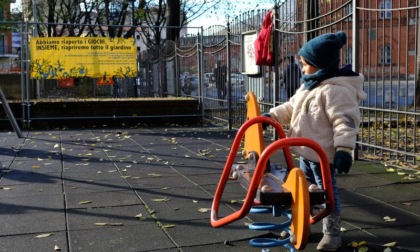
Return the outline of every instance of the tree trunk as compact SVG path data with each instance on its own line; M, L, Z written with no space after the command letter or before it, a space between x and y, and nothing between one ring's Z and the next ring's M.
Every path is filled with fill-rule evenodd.
M167 2L167 7L168 19L167 24L168 28L167 33L167 38L165 39L175 41L179 38L180 28L181 23L180 22L180 16L181 14L180 7L181 9L180 0L170 0L168 1Z
M420 52L419 54L420 46L420 42L419 38L420 30L420 25L417 25L418 30L417 34L418 38L417 39L418 43L417 45L416 66L415 85L415 109L416 109L420 108ZM420 16L420 7L418 10L417 21L419 20Z

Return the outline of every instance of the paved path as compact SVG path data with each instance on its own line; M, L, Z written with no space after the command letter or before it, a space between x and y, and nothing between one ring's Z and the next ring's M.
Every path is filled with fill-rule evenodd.
M209 209L230 147L236 132L210 127L192 128L172 125L158 128L151 127L114 129L104 128L74 130L24 131L25 138L18 138L14 132L0 132L0 158L2 165L0 184L0 251L199 251L261 251L261 248L253 248L247 243L250 238L265 235L278 235L275 233L252 231L245 226L246 221L279 221L270 215L253 215L226 226L216 229L210 227ZM343 227L347 230L343 235L343 248L339 251L355 251L346 245L353 241L358 242L366 241L369 251L384 251L383 244L397 242L391 251L420 251L420 174L413 171L388 172L385 166L365 161L356 161L350 174L338 177L343 207ZM245 191L235 182L229 182L224 197L225 204L220 208L221 216L241 207L237 202L245 197ZM311 227L312 233L306 251L315 251L316 244L321 237L321 227L318 223ZM287 251L282 248L271 248L270 251ZM387 215L396 221L385 221ZM413 179L405 179L410 173Z

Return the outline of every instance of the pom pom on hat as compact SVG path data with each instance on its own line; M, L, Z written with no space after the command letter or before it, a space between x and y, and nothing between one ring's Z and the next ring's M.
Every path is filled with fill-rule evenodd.
M324 34L314 38L309 41L299 50L298 54L304 58L307 62L319 68L326 68L332 66L338 66L340 57L340 50L347 42L347 36L345 32L339 31L341 32Z

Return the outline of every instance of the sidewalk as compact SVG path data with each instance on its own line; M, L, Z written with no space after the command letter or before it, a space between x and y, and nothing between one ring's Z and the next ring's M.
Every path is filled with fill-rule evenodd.
M110 129L106 128L76 130L24 131L25 138L18 139L14 132L0 132L0 157L3 167L0 180L0 251L198 251L261 251L261 248L253 248L247 243L252 237L274 235L266 231L251 231L245 226L246 222L255 221L282 222L270 215L259 215L251 214L246 218L217 229L210 227L210 206L236 131L228 131L215 127L181 127L169 126L156 128L152 127ZM356 251L346 245L352 242L367 242L368 251L385 251L383 244L397 242L391 251L420 251L420 174L409 170L389 172L383 165L364 161L356 161L349 175L338 176L343 210L343 246L340 251ZM220 214L225 215L240 207L239 203L245 196L245 192L236 181L230 181L226 188L224 198L225 204L220 207ZM322 236L320 222L311 227L312 233L306 251L316 251L316 245ZM283 248L270 248L270 251L288 251ZM403 179L411 174L413 178Z

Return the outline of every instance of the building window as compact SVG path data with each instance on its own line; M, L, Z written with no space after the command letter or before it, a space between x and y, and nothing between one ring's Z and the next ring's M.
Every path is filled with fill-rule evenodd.
M384 46L381 48L380 61L382 65L390 65L391 63L391 50L389 46Z
M350 14L352 14L353 10L352 12L352 4L351 2L345 6L344 11L344 16L346 16ZM350 16L344 21L352 21L352 16Z
M380 9L386 9L386 11L381 11L380 14L380 18L383 19L391 19L392 15L392 11L389 9L392 9L392 4L391 0L385 0L380 3Z
M346 52L344 57L345 57L343 62L344 62L345 65L353 63L352 62L352 48L350 45L345 52Z

